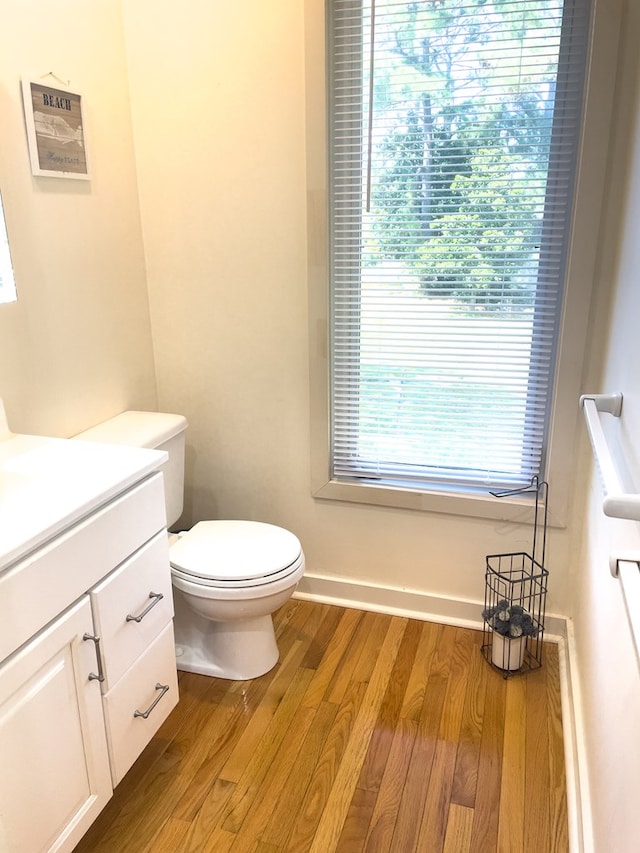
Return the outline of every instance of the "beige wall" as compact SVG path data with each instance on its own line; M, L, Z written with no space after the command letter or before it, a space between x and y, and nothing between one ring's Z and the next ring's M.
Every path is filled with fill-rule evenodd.
M189 420L189 502L194 517L228 515L289 519L293 527L301 526L297 506L308 489L305 223L301 5L296 3L190 4L187 16L175 2L136 2L124 3L130 62L130 75L160 407L185 413Z
M213 515L260 518L286 524L298 533L307 552L309 571L465 600L482 598L484 554L529 547L529 526L454 516L313 500L310 494L309 353L307 270L305 65L315 44L313 24L305 42L304 2L221 4L193 0L186 15L174 0L123 0L125 54L120 2L67 0L40 25L41 0L3 0L0 39L0 106L3 115L0 174L20 293L17 305L0 306L0 389L13 429L67 436L126 407L157 407L145 275L145 261L154 338L159 408L184 412L190 420L186 521ZM93 175L90 183L30 176L19 91L20 74L41 75L50 70L71 81L84 95L86 134ZM554 531L549 548L550 610L568 611L571 533ZM137 169L134 161L128 90L132 98ZM142 211L144 250L138 211L138 191Z
M205 0L190 2L187 16L174 0L123 0L132 105L160 408L184 412L190 423L186 522L213 516L257 518L287 525L301 537L307 557L309 572L416 590L454 598L480 600L483 594L484 554L530 548L530 527L456 516L315 500L310 495L309 350L306 239L306 152L315 140L306 138L305 65L322 44L322 31L304 12L308 3L279 0L268 4L255 0L237 4L213 4ZM567 609L570 538L565 530L552 533L548 557L553 570L549 606L558 613ZM310 28L305 56L305 24Z
M19 299L16 304L0 305L0 390L13 431L67 436L128 407L155 408L155 381L138 202L120 4L114 0L64 0L48 5L39 0L0 0L0 184L9 231ZM93 174L91 182L31 176L20 92L21 75L39 77L53 71L83 94L87 148Z

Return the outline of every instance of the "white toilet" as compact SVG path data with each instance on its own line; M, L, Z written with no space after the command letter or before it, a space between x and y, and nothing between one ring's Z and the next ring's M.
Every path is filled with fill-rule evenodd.
M170 557L175 607L176 654L179 669L234 680L252 679L269 671L277 662L279 656L271 614L289 599L304 572L305 562L300 542L295 535L280 527L259 521L199 521L190 531L170 535ZM127 411L78 435L75 439L166 450L170 460L163 466L168 528L180 518L183 506L184 466L186 419L181 415Z

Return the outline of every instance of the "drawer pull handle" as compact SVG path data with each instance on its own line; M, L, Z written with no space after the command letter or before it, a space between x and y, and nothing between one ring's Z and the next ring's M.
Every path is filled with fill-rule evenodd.
M90 641L94 642L96 649L96 654L98 670L98 674L94 673L89 673L88 680L97 680L102 683L105 679L103 671L100 650L100 637L87 633L83 634L83 641Z
M150 592L148 597L153 600L139 615L135 616L128 614L126 617L126 622L136 621L136 623L140 623L153 607L157 605L165 596L161 593Z
M143 719L147 719L156 706L165 694L170 689L169 685L164 685L157 683L154 688L161 691L146 711L135 710L133 715L135 719L137 717L142 717Z

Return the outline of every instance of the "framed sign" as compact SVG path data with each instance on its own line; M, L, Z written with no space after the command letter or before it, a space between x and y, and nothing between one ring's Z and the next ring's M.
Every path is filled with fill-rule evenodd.
M22 87L26 126L31 166L33 175L82 179L90 178L85 141L81 95L61 86L52 87L37 81L22 79Z

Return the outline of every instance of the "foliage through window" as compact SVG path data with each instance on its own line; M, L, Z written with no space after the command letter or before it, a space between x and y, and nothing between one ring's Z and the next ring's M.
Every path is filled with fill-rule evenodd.
M470 489L525 484L544 467L579 130L584 71L588 9L586 0L374 0L332 0L330 12L330 194L332 283L331 439L333 479L375 481L415 488L436 484Z

